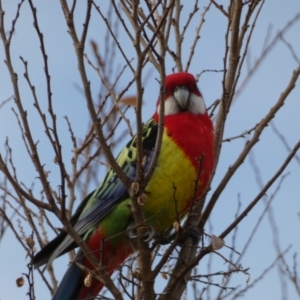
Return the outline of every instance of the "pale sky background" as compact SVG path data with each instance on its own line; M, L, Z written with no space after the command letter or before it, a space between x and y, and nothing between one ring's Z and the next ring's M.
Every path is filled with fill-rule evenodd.
M76 86L82 86L77 70L77 64L71 39L68 34L59 1L34 1L38 11L40 28L44 35L50 68L54 107L57 114L60 138L64 142L63 147L66 163L70 162L72 148L67 127L63 116L68 115L77 137L84 137L89 119L84 98ZM224 138L237 135L257 124L276 102L289 81L293 71L298 65L285 43L279 41L236 100L231 109ZM11 49L13 64L18 75L22 98L28 114L35 140L40 140L39 149L41 157L51 171L49 178L54 187L59 184L58 167L53 162L54 154L48 142L43 139L44 131L38 116L32 105L33 100L26 82L23 77L24 70L19 55L28 61L30 74L42 106L47 110L43 65L37 37L32 25L34 21L28 4L24 2L12 41ZM286 177L271 205L278 229L279 244L282 252L291 244L291 248L285 257L291 268L293 264L293 254L299 253L300 245L299 233L300 225L299 213L300 193L300 164L294 159L285 171ZM260 191L249 156L225 189L210 218L211 229L207 225L206 232L218 235L234 220L239 196L244 209ZM9 229L0 244L0 300L27 299L27 283L21 288L16 287L15 280L23 273L27 272L26 254L23 249L15 240L13 233ZM223 68L224 37L226 29L226 19L215 8L211 8L203 28L197 54L189 71L195 75L205 69L214 69L219 70ZM270 41L300 10L300 2L296 0L270 0L265 3L258 21L249 50L249 65L253 64L260 55L270 26ZM33 182L37 185L36 192L39 190L35 173L24 147L14 114L11 109L14 105L13 100L0 109L0 153L4 155L4 144L7 136L13 151L13 158L21 181L29 185ZM277 255L268 215L266 215L247 252L241 262L244 268L250 268L250 285L274 261ZM269 125L251 155L260 169L261 180L264 185L281 165L288 152ZM275 125L292 148L300 138L300 89L298 84L275 119ZM244 295L243 299L297 299L298 297L293 286L288 282L283 290L276 266L265 278ZM224 144L216 175L212 185L212 192L244 146L248 137ZM207 106L220 97L222 90L221 73L204 73L198 82ZM244 220L239 226L235 249L241 252L265 206L262 200ZM158 75L154 69L148 68L151 72L146 84L143 111L143 120L147 120L153 113L159 89L155 79ZM14 94L5 64L3 46L0 45L0 103ZM86 51L91 54L89 40L103 41L105 26L98 16L93 13ZM300 57L300 22L298 21L284 35L285 40L293 46L296 54ZM8 31L19 1L7 0L2 2L5 13L5 26ZM50 299L50 292L35 272L37 299ZM64 256L53 263L59 280L67 269L68 257ZM94 97L97 97L101 83L93 70L87 67ZM189 34L185 38L183 50L185 61L188 54L197 22L192 22ZM80 30L84 19L85 1L78 1L77 15L77 25ZM246 287L247 276L235 273L231 286ZM228 269L221 259L215 257L212 266L212 272ZM119 40L127 53L134 53L124 33L119 35ZM131 75L127 70L118 88L125 87ZM278 186L279 179L266 195L265 200L270 198ZM193 5L194 1L186 1L182 19L187 16L188 6ZM206 273L207 258L200 264L199 273ZM210 287L210 294L212 300L220 290L216 287ZM118 52L115 65L121 67L125 64ZM167 64L167 73L171 73L174 65L170 59ZM228 246L232 245L231 234L224 240ZM229 251L221 248L220 253L229 258ZM240 84L247 74L247 63L245 65ZM199 1L201 11L208 1ZM164 279L160 280L158 290L164 285ZM105 12L108 1L102 1ZM59 221L53 217L55 225L59 227ZM104 45L99 43L100 50L104 52ZM228 1L218 1L226 7ZM28 236L32 231L25 227ZM127 94L134 94L134 87ZM199 289L203 288L202 284L198 283ZM125 143L117 149L116 154ZM298 259L298 274L300 272Z

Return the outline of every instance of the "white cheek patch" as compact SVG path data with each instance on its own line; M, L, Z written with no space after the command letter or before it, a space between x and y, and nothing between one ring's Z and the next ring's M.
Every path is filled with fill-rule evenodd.
M191 93L189 101L188 110L189 111L194 114L204 114L206 113L206 109L204 101L202 97L197 95L193 93Z
M178 106L176 99L172 96L171 96L166 100L165 101L165 116L169 115L178 114L176 113L180 112L180 108ZM162 103L159 103L158 107L157 105L157 113L160 114L160 104Z
M206 109L204 101L202 97L198 96L191 92L190 96L187 111L193 114L204 114L206 113ZM170 96L165 102L165 116L169 115L173 115L182 112L182 110L179 106L176 99L172 96ZM157 108L157 112L159 116L160 113L160 102Z

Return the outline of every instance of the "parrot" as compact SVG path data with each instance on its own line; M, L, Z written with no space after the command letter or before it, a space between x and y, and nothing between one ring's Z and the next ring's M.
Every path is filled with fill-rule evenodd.
M151 227L157 236L171 232L173 223L179 218L183 218L189 210L195 199L199 199L206 191L212 176L214 165L214 130L213 123L207 112L202 95L198 88L196 79L192 74L185 72L178 72L166 76L165 83L165 102L158 99L155 112L148 122L143 124L142 137L143 153L146 153L143 162L144 173L148 170L155 151L155 146L159 123L160 105L164 105L164 112L162 141L156 166L151 177L144 190L146 198L143 204L143 210L147 226ZM128 190L114 171L110 169L97 189L88 195L78 207L70 221L76 231L83 239L110 276L131 255L136 251L136 237L129 228L134 228L135 224L131 209L131 201ZM103 283L92 277L90 284L83 284L87 274L72 261L51 300L79 300L96 297L103 288ZM56 258L79 246L63 231L32 258L34 268L49 264ZM126 145L117 157L116 161L123 171L133 182L136 178L137 161L136 134ZM74 260L91 270L94 268L88 259L84 256L83 251L79 249Z

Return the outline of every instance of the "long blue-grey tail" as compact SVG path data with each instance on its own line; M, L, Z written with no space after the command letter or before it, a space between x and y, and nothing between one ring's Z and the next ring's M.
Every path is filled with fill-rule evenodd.
M58 288L57 290L53 296L52 300L76 300L82 287L84 283L83 282L82 271L75 263L71 263L71 264L68 269L60 283ZM75 260L80 263L80 259L79 257L82 257L82 254L80 250L79 250L77 254ZM77 256L79 259L79 261L77 260Z

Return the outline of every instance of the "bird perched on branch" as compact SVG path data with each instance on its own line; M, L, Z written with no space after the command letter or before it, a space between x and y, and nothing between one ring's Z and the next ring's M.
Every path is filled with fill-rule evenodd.
M206 107L193 75L183 72L167 75L165 83L165 101L158 100L154 115L143 127L142 139L143 153L146 153L143 162L143 169L146 173L153 157L158 128L160 105L164 104L164 117L162 143L157 162L153 174L145 188L142 200L144 214L147 225L158 235L169 232L172 225L179 218L184 216L194 201L203 195L211 178L214 162L214 132L212 122L206 111ZM99 187L85 199L70 221L76 231L83 239L110 276L117 267L136 250L135 237L131 228L135 228L131 207L131 200L127 189L113 170L110 170ZM103 287L102 283L93 277L89 277L89 282L84 282L88 275L72 261L52 300L77 300L97 296ZM57 257L78 246L68 234L63 232L33 257L33 263L36 269L44 264L50 263ZM128 177L134 181L136 177L137 159L136 136L134 136L117 157L117 162ZM79 248L75 260L88 269L94 270L93 266Z

